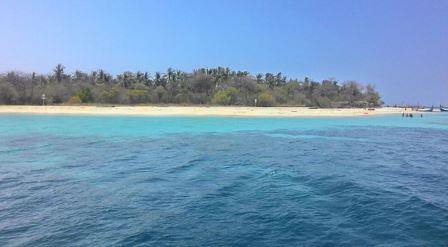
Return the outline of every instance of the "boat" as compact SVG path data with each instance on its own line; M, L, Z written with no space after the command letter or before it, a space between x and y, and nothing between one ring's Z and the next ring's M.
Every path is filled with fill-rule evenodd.
M433 106L430 108L420 109L417 111L424 112L433 112L434 111L434 107Z
M445 107L440 106L440 111L443 112L448 112L448 108L443 108Z

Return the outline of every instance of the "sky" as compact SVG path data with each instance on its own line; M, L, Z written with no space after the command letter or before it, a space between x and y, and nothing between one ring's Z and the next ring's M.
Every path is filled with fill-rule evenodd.
M448 0L272 0L266 1L234 0L176 0L145 1L83 0L72 1L66 0L0 0L0 72L16 71L49 73L56 64L63 63L69 72L78 69L89 71L100 69L116 74L126 71L165 71L170 67L187 71L200 67L228 66L236 70L246 70L252 73L281 72L290 77L302 79L308 77L317 80L334 78L341 82L350 80L374 84L387 104L448 104Z

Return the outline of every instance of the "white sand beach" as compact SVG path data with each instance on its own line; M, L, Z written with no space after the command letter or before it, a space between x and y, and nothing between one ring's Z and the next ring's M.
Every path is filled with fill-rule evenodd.
M94 106L90 105L82 106L64 106L60 105L54 106L2 105L0 108L0 114L16 113L17 114L69 114L92 115L130 115L153 116L220 116L275 117L332 117L355 116L384 115L382 114L400 114L406 111L402 108L394 108L390 107L378 108L371 110L360 108L334 109L314 109L306 107L248 107L230 106L226 107L220 106ZM406 112L413 112L408 109Z

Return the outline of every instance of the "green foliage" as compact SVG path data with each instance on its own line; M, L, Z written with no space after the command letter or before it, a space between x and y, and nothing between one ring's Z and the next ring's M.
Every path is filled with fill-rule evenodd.
M75 96L77 96L81 101L81 103L88 103L93 102L93 95L90 89L91 88L84 87L86 88L82 88L76 92Z
M68 105L78 105L82 103L81 99L76 95L74 96L73 96L65 103Z
M119 97L119 91L116 87L112 87L114 88L111 88L102 92L100 97L102 102L105 103L118 103Z
M213 105L214 104L223 105L230 105L230 97L225 90L221 90L223 91L219 91L216 93L215 94L212 100Z
M150 96L147 90L133 89L128 91L129 103L134 104L136 104L148 102Z
M216 92L212 100L213 105L214 104L223 105L232 105L236 103L237 102L238 94L239 93L237 89L233 87L232 87L227 88L227 89Z
M61 82L64 78L65 76L64 71L65 67L62 64L58 64L53 70L54 74L55 75L53 75L55 79L59 82Z
M257 106L267 107L275 105L274 104L274 99L272 95L266 92L264 92L259 95L257 103Z
M275 88L272 93L273 96L276 103L280 105L284 105L288 103L288 97L287 93L284 88Z
M16 90L12 85L8 83L3 83L5 84L0 84L0 103L3 104L13 104L17 103L19 96Z
M169 103L169 98L168 91L162 86L158 86L153 92L153 102L156 103Z
M301 93L296 93L292 95L291 98L292 105L303 106L311 106L313 105L309 99L307 98L305 94Z
M188 73L169 68L166 73L158 72L151 74L147 72L133 72L127 71L114 77L102 69L88 73L76 70L73 74L66 73L64 65L58 64L50 75L41 75L34 73L9 72L5 74L0 74L0 104L41 104L41 95L46 94L48 104L65 102L98 103L128 104L153 103L199 104L242 105L253 106L256 98L259 106L273 106L277 105L330 107L379 106L383 103L379 94L372 85L364 86L356 82L351 81L340 84L334 79L325 80L321 82L314 81L309 78L303 80L289 79L281 73L271 73L252 75L246 71L237 71L222 67L212 68L200 68Z
M384 103L381 100L379 93L375 91L375 87L369 84L368 84L366 88L366 99L370 107L371 106L378 106L382 104Z
M322 108L327 108L331 107L331 101L326 97L317 97L315 100L315 105Z

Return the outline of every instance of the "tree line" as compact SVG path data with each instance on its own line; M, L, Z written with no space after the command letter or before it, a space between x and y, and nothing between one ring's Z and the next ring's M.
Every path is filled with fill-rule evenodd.
M11 71L0 75L0 104L26 104L35 105L42 104L42 95L45 95L47 104L83 104L88 103L99 104L193 104L228 105L261 106L298 106L321 107L371 107L380 106L382 102L379 94L371 84L363 85L354 81L340 83L334 79L324 80L320 82L305 78L301 80L288 78L281 73L269 73L253 75L246 71L236 71L224 67L195 69L191 73L169 68L165 73L131 72L127 71L115 76L102 70L93 71L88 73L78 70L73 73L66 73L64 65L58 64L49 75Z

